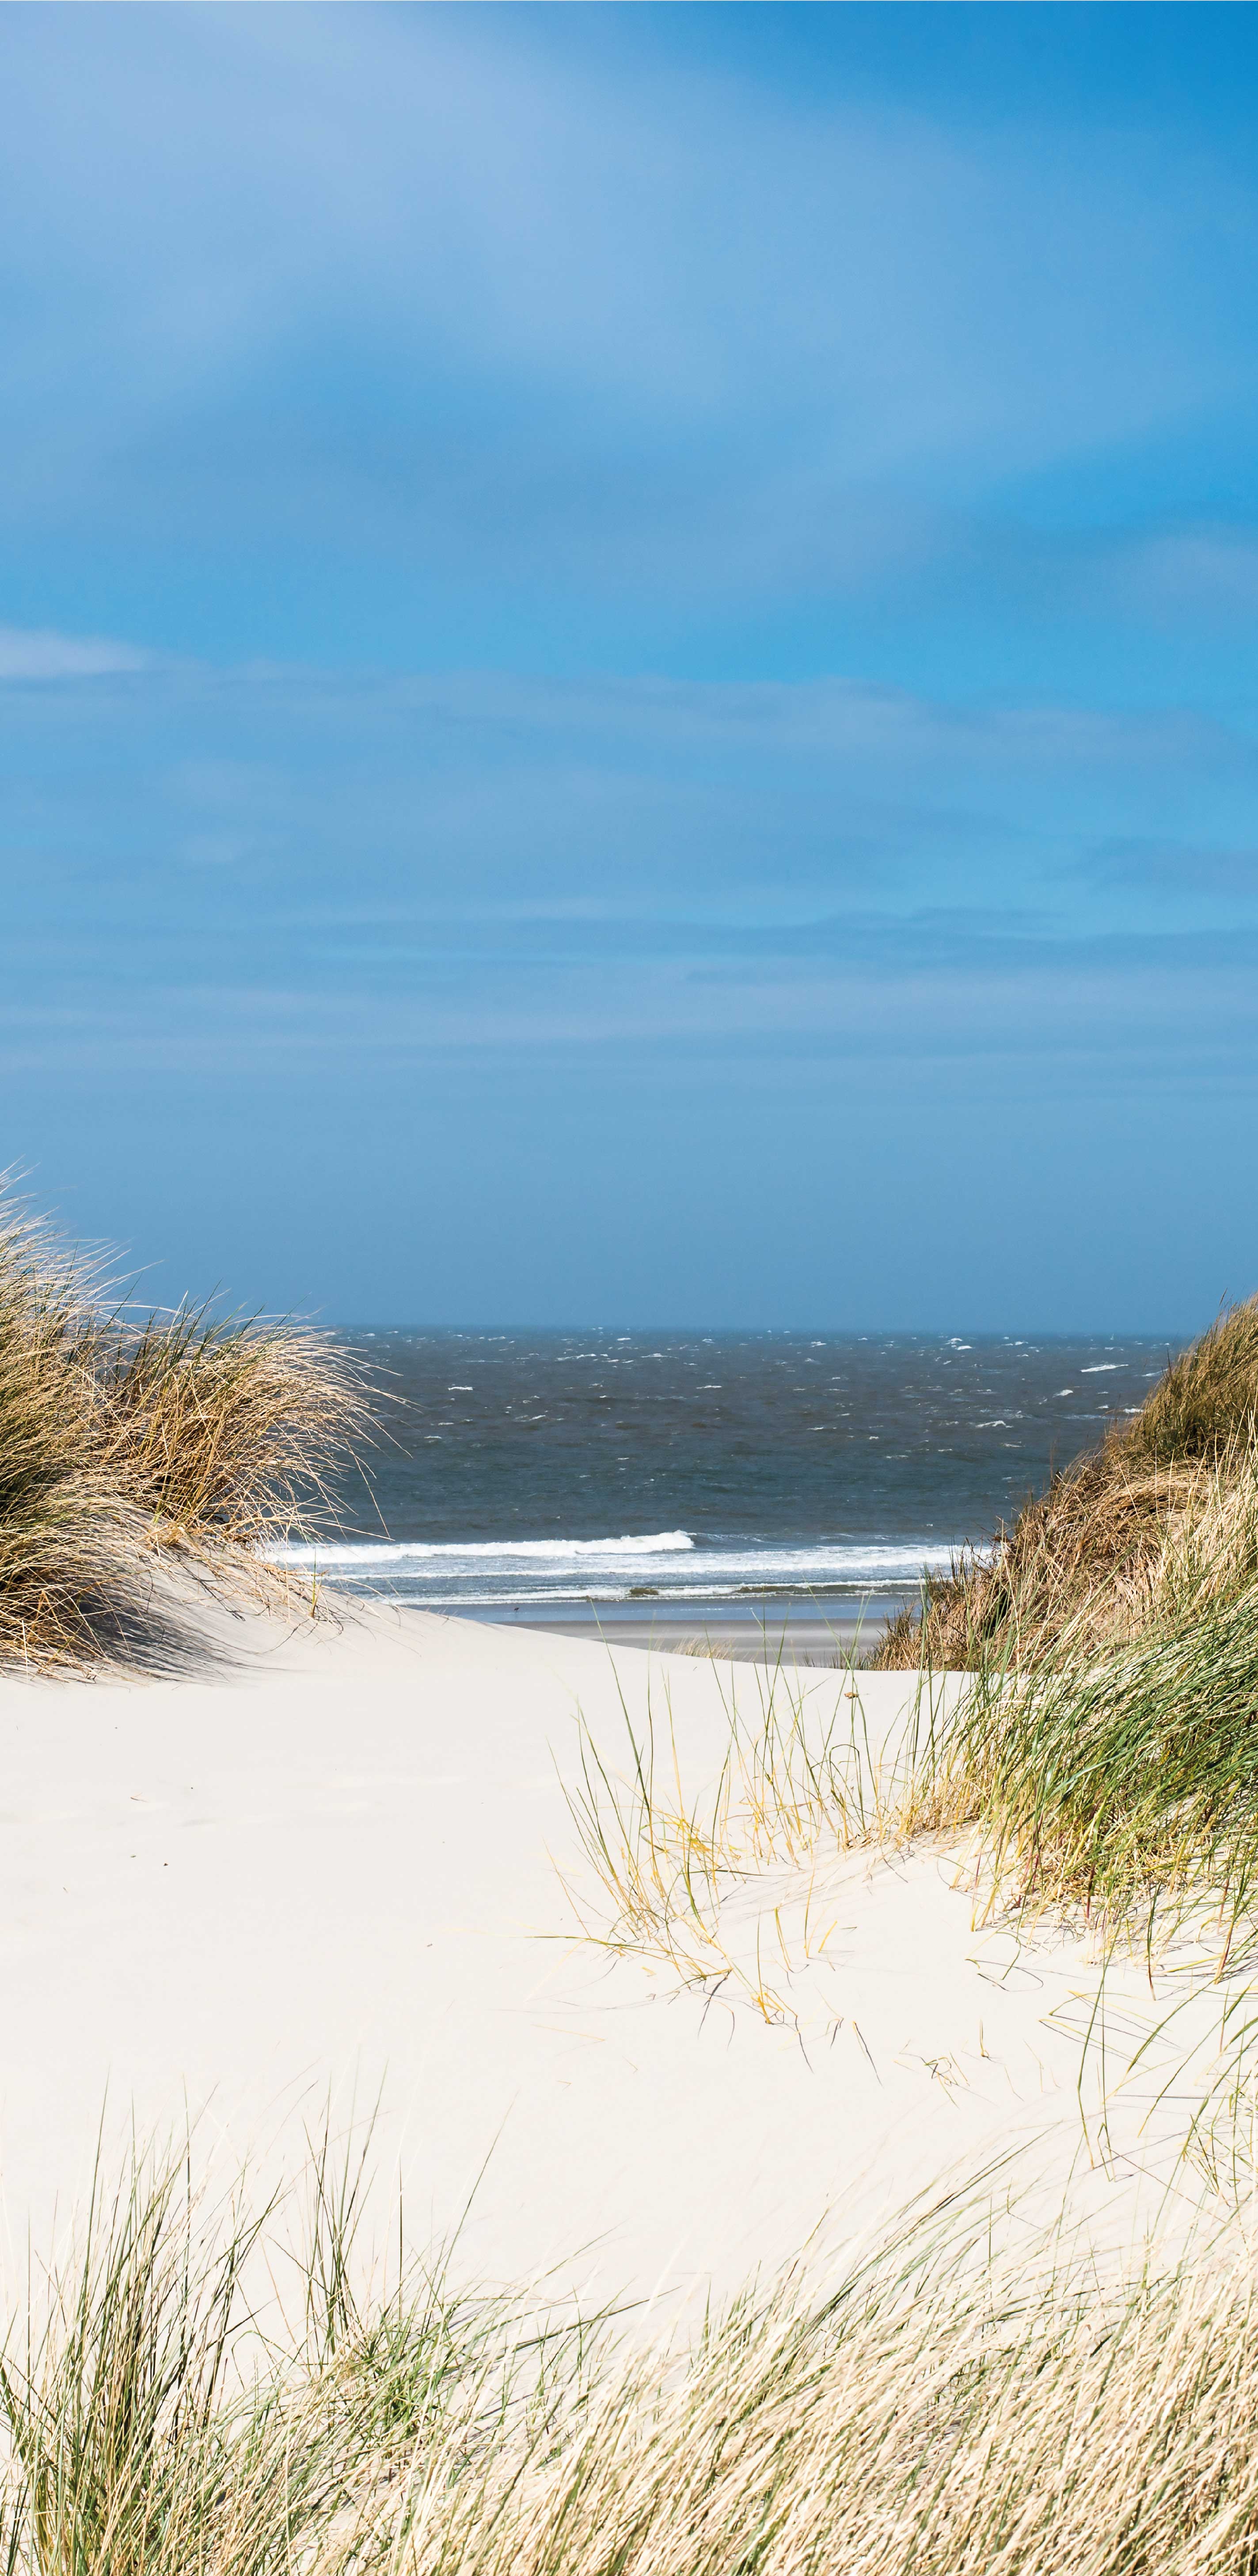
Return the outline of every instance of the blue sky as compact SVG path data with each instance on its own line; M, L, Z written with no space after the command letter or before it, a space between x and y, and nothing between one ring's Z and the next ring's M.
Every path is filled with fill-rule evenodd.
M205 1290L362 1321L1184 1329L1258 1283L1258 491L1258 17L1247 7L1079 6L65 7L1 13L0 757L3 761L3 1153L79 1235L124 1244L158 1296Z

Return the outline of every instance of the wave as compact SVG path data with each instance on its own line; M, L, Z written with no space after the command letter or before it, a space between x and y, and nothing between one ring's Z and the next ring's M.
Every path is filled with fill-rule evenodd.
M639 1595L666 1600L709 1600L776 1592L813 1593L915 1587L924 1573L947 1572L954 1549L931 1536L918 1539L714 1545L697 1542L689 1532L671 1531L648 1536L497 1542L366 1542L292 1546L271 1551L274 1562L316 1570L352 1590L386 1590L394 1596L439 1607L485 1607L508 1602L616 1601Z
M290 1544L267 1551L274 1563L331 1567L401 1566L439 1560L579 1560L612 1556L665 1555L695 1550L695 1539L683 1530L644 1536L625 1536L580 1540L538 1540L454 1543L386 1542Z
M611 1583L507 1590L471 1589L445 1592L400 1584L386 1594L363 1587L359 1596L378 1600L385 1597L398 1605L450 1612L545 1608L583 1612L589 1608L612 1610L624 1605L647 1618L664 1616L680 1607L759 1616L762 1606L772 1618L775 1606L815 1607L822 1616L827 1604L867 1601L886 1596L897 1600L916 1595L916 1583L886 1581L812 1586L801 1583L675 1586L652 1588L648 1597Z

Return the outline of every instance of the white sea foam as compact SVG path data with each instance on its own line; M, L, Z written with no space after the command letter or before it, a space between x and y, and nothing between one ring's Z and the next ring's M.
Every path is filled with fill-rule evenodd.
M282 1546L271 1552L275 1561L295 1565L343 1566L367 1570L370 1565L418 1564L435 1560L531 1560L540 1561L670 1554L692 1551L696 1541L684 1530L645 1536L630 1535L583 1540L534 1540L456 1543L382 1542Z
M914 1586L924 1572L946 1572L953 1550L936 1539L723 1546L697 1544L690 1533L677 1532L585 1539L453 1543L371 1542L292 1546L271 1551L275 1562L314 1570L353 1589L386 1586L396 1595L441 1606L487 1606L499 1601L618 1600L645 1588L662 1599L697 1600L788 1590L803 1592Z

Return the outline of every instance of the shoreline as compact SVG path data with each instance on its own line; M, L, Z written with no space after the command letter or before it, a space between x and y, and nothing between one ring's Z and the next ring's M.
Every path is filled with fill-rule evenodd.
M571 1602L549 1606L528 1601L452 1609L447 1614L484 1626L539 1633L675 1655L713 1652L731 1660L763 1663L846 1664L871 1652L904 1604L919 1598L918 1592L887 1592L788 1601L770 1593L745 1602L714 1596L709 1600L671 1600L666 1596L643 1600Z

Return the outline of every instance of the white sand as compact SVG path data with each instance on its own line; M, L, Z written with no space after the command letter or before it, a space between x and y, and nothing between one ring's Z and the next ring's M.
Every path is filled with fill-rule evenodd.
M623 1697L638 1728L667 1687L688 1782L714 1778L727 1738L722 1692L755 1707L755 1670L601 1647L416 1613L350 1613L345 1627L239 1628L249 1660L209 1680L77 1685L10 1681L1 1686L0 1952L3 1962L2 2167L11 2243L84 2184L107 2086L114 2125L179 2122L185 2103L238 2151L289 2141L333 2086L340 2108L383 2092L377 2150L406 2173L411 2233L447 2232L474 2189L460 2265L502 2280L549 2274L589 2296L715 2282L722 2290L794 2256L823 2221L841 2234L946 2170L1052 2126L1060 2167L1079 2147L1077 2031L1095 1993L1095 1971L1076 1950L1046 1948L1020 1961L1009 1933L982 1933L944 1855L925 1849L894 1860L822 1858L810 1908L835 1923L821 1964L788 1981L777 1928L797 1956L806 1880L781 1869L734 1891L726 1908L729 1945L788 2000L799 2024L766 2025L746 2002L712 2004L580 1943L550 1855L572 1864L577 1846L555 1766L573 1776L577 1705L614 1762L624 1755ZM902 1676L859 1677L870 1733L893 1738L906 1697ZM846 1682L837 1672L800 1674L818 1724Z

